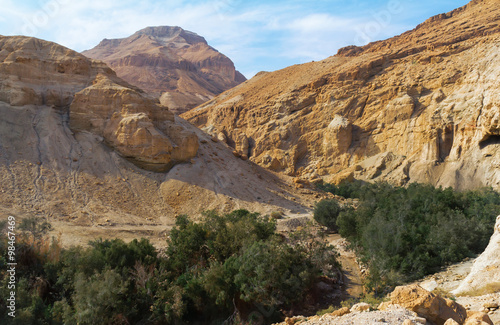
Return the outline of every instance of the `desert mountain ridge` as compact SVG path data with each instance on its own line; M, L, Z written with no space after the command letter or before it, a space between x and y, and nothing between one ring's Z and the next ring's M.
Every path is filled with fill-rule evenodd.
M205 39L197 34L175 26L146 27L128 37L121 39L104 39L96 47L81 53L91 58L102 60L115 70L119 77L155 96L160 98L160 102L176 113L182 113L245 81L245 77L235 69L233 62L227 57L209 45Z
M485 186L500 188L500 137L499 56L500 8L497 0L476 0L451 12L433 17L412 30L387 40L371 43L363 47L350 46L339 50L338 54L321 61L292 66L275 72L261 74L181 116L214 136L227 139L227 143L242 155L249 156L250 160L269 169L313 181L324 180L334 182L356 179L372 181L385 180L397 185L403 185L409 182L421 182L463 189Z
M56 233L61 232L64 244L83 244L96 237L131 239L143 236L161 240L163 232L173 225L176 216L183 213L198 218L203 210L213 209L226 212L241 208L268 214L275 210L290 214L309 214L316 195L313 191L289 186L292 181L234 156L230 147L208 135L176 116L153 97L122 80L103 61L97 61L57 44L34 38L17 36L13 37L0 37L0 141L0 209L4 215L35 216L45 218L54 225Z
M3 215L34 216L48 220L60 234L64 246L84 244L91 238L148 238L161 249L178 215L186 214L195 219L203 218L202 211L212 209L223 213L242 208L268 215L277 212L286 216L277 227L297 229L311 219L313 204L324 198L341 198L316 190L312 183L323 180L337 182L355 179L388 181L400 185L416 181L467 189L486 185L499 188L500 178L499 41L500 10L496 1L476 0L464 7L430 19L413 30L391 39L359 47L342 48L337 55L318 62L295 66L271 73L263 73L181 116L176 115L150 91L145 91L123 79L103 61L95 60L57 44L30 37L0 37L0 210ZM487 314L498 309L498 304L480 312L429 292L418 284L396 288L388 302L383 302L376 313L365 313L371 306L360 304L320 316L287 318L284 324L340 324L339 317L346 323L439 324L494 324ZM500 216L488 249L475 262L471 274L459 290L483 289L485 274L498 285L498 243L500 228ZM162 39L174 40L172 47L203 43L198 35L174 28L149 28L134 35L149 50L152 38L161 45L151 51L163 51ZM362 274L353 252L351 268ZM104 44L120 43L124 40L105 40ZM339 238L339 245L349 249L344 239ZM496 293L487 297L488 301L499 298ZM355 205L353 198L343 201Z

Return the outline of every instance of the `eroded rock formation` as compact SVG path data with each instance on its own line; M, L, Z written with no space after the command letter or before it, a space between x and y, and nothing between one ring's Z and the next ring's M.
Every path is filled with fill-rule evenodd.
M57 44L29 37L0 37L0 213L5 216L46 218L55 227L54 236L61 234L63 245L80 245L99 237L130 239L146 236L159 246L165 245L165 232L175 221L175 216L183 213L197 218L203 210L214 209L225 212L241 208L268 214L274 211L297 214L308 214L315 198L312 191L291 188L283 177L275 175L260 167L233 156L232 150L219 140L213 139L168 110L141 90L118 78L110 68L101 61L95 61Z
M250 160L271 169L312 180L341 181L347 176L365 180L386 180L398 185L414 182L424 182L463 189L484 186L500 187L500 55L499 29L500 9L497 0L476 0L461 8L432 18L410 31L385 41L374 42L363 47L352 46L339 50L338 54L322 61L293 66L276 72L258 74L254 78L182 116L201 128L226 136L228 144L239 150L241 139L249 142L248 153Z
M0 100L12 106L24 106L29 105L55 107L63 113L69 113L69 124L73 131L88 131L103 137L109 145L125 157L131 159L142 167L157 170L166 170L176 163L189 160L195 156L198 148L198 140L195 134L186 130L181 126L175 124L174 115L140 90L119 79L111 69L101 62L91 60L80 54L56 44L32 38L22 37L1 37L0 42Z

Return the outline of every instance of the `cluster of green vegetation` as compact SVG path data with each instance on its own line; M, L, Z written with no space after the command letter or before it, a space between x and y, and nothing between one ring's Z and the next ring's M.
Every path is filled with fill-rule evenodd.
M35 220L30 218L32 235L25 234L16 241L17 275L16 318L7 317L6 302L8 277L5 273L8 249L5 241L0 241L0 281L0 324L182 324L186 323L221 324L227 319L251 321L254 310L266 310L264 317L279 321L282 311L301 303L310 288L322 276L335 277L337 264L333 249L322 241L316 240L310 232L298 232L286 238L277 234L275 221L241 209L222 216L214 212L207 212L203 221L197 224L185 216L177 217L175 228L171 231L166 250L159 253L145 238L126 243L119 239L93 241L88 248L76 247L62 249L57 240L48 240L46 235L47 225L41 228Z
M439 270L443 266L482 252L487 245L492 232L496 217L500 212L500 194L491 188L461 192L455 191L450 188L436 188L430 185L411 184L406 188L392 186L386 183L368 184L360 181L341 185L322 184L321 188L335 194L360 199L356 207L343 208L339 213L335 208L330 208L330 219L322 224L330 227L335 224L340 234L351 242L369 268L368 287L377 292L381 292L397 284L416 279Z

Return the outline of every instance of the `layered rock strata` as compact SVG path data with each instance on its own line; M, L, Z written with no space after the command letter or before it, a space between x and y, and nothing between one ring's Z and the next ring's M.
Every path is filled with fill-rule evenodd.
M372 43L362 47L352 46L339 50L338 54L322 61L293 66L273 73L260 73L250 80L182 116L195 125L214 134L226 137L228 144L257 164L273 170L308 179L342 182L346 177L373 181L385 180L401 186L409 182L423 182L463 189L485 186L500 188L500 58L498 54L500 50L500 8L497 0L476 0L451 12L433 17L412 30L390 39Z
M117 72L118 76L130 83L139 87L157 98L172 111L179 114L188 110L245 81L245 77L235 69L233 62L227 57L210 46L203 37L179 27L161 26L145 28L126 38L120 39L105 39L94 48L83 52L86 56L104 61Z

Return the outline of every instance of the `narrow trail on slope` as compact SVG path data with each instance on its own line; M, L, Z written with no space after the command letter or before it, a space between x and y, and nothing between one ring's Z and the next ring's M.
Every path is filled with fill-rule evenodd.
M329 234L327 237L328 243L336 247L337 251L340 255L339 260L342 266L343 280L344 284L342 290L342 300L346 300L350 298L359 298L363 293L363 284L361 272L355 256L354 252L347 248L347 241L338 234Z

